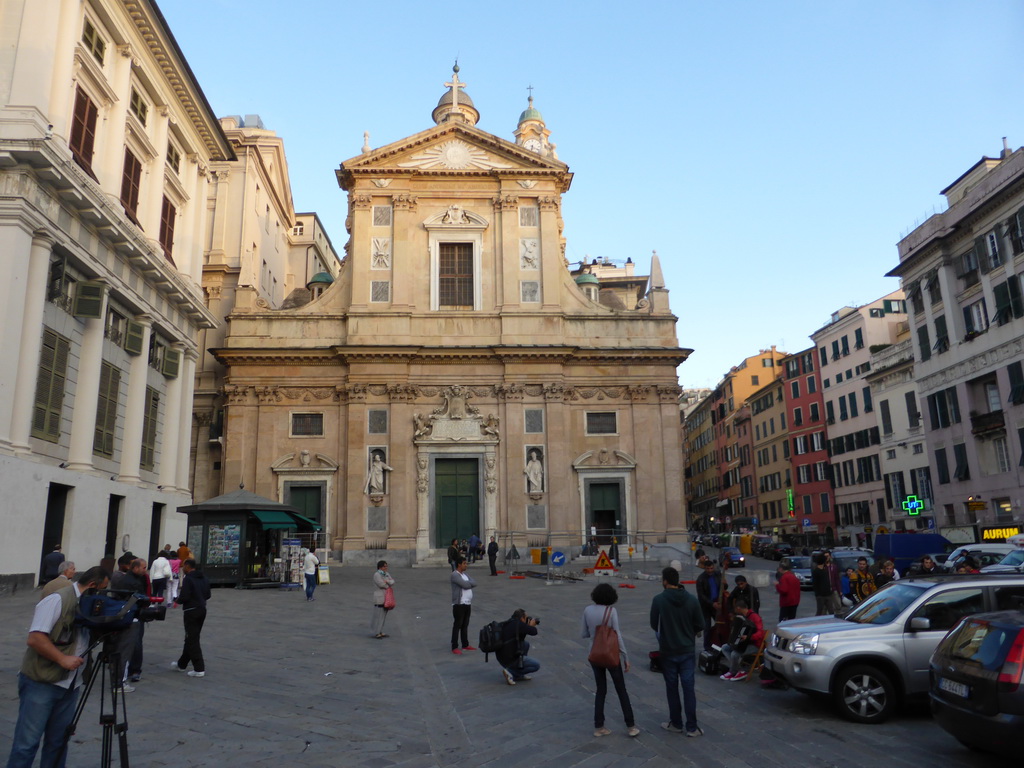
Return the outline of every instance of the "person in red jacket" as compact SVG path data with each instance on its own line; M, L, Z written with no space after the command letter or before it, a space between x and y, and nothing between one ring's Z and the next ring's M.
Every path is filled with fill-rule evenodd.
M729 642L721 647L723 655L729 663L729 671L719 677L724 680L731 681L737 681L745 679L748 675L747 671L740 669L743 657L748 650L759 647L764 637L763 621L759 615L751 609L743 598L737 598L734 603L734 617Z
M791 563L788 558L783 558L777 570L777 582L775 586L780 598L779 622L796 618L797 608L800 601L801 592L799 580L791 570Z

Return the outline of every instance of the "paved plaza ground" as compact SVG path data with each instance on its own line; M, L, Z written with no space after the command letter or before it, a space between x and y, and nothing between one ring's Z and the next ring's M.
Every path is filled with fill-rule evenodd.
M542 619L531 653L542 665L534 680L507 687L494 657L486 664L481 653L450 654L450 570L446 567L395 570L397 607L388 617L383 641L370 637L372 569L332 566L331 584L318 587L315 602L307 603L301 591L214 589L202 641L209 671L204 679L189 678L168 668L180 651L183 634L180 610L170 612L166 622L146 626L144 678L128 697L130 754L134 766L215 766L257 768L484 766L547 768L699 765L703 768L802 768L806 766L991 768L998 759L969 752L932 722L925 705L913 705L883 726L861 726L841 720L828 704L792 691L763 691L757 682L733 683L697 674L698 719L706 735L693 739L661 730L668 713L662 677L647 669L647 652L657 646L647 623L651 598L661 589L660 581L611 580L636 586L620 590L619 616L634 667L626 678L641 736L628 738L613 691L606 705L606 724L614 733L601 739L592 736L594 683L579 622L595 577L583 583L547 585L544 580L491 577L484 562L468 571L478 582L473 604L471 643L485 622L508 617L517 606ZM6 759L17 715L17 674L37 592L0 598L0 759ZM69 768L98 766L101 744L96 691L72 742ZM772 626L778 610L773 588L761 589L766 625ZM814 598L804 592L800 615L813 612ZM652 562L645 571L661 572Z

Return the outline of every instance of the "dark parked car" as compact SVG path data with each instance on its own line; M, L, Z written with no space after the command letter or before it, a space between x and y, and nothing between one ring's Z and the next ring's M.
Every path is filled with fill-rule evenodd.
M787 543L776 542L767 548L764 555L767 558L778 561L785 557L793 555L794 551L793 547Z
M765 557L765 552L773 543L771 537L763 535L753 536L751 544L752 554L758 557Z
M732 568L739 567L745 567L745 558L738 548L734 547L723 547L719 559L719 565L727 565Z
M1020 739L1024 726L1024 616L1022 610L1006 610L992 613L981 613L966 617L939 643L930 661L930 695L932 712L939 725L967 747L1016 757L1020 757Z

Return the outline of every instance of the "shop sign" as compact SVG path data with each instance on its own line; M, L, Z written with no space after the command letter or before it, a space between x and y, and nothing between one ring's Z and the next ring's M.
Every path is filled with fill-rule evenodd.
M1010 537L1020 534L1024 529L1017 524L1012 526L983 528L981 534L981 541L992 543L1003 543Z

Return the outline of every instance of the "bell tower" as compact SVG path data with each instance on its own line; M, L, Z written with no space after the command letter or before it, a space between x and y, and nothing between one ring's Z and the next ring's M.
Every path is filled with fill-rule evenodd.
M517 127L514 133L516 144L545 157L550 157L557 160L557 155L555 151L555 144L549 142L550 130L546 128L544 120L540 112L534 107L532 94L533 86L529 86L528 108L521 113Z

